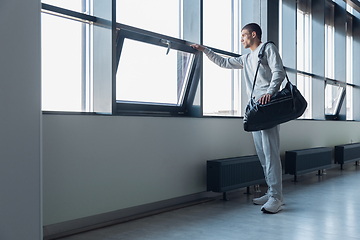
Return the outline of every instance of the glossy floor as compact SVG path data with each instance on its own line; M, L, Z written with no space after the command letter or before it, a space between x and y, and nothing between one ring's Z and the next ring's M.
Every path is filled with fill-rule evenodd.
M260 211L261 206L253 205L250 200L258 193L250 195L244 194L245 190L228 193L229 202L218 199L201 204L172 211L105 228L92 231L64 238L61 240L116 240L120 239L133 240L203 240L262 239L270 240L291 239L307 240L314 239L338 240L343 239L360 239L360 203L360 168L348 163L342 170L338 167L326 171L326 174L320 177L313 173L308 174L298 177L298 182L294 183L291 178L283 182L284 199L286 203L282 211L277 214L265 214ZM262 186L263 194L266 189Z

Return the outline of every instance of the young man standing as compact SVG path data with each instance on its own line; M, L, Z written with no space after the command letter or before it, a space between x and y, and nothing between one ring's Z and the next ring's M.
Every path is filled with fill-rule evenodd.
M282 192L282 169L280 155L279 126L275 126L274 128L253 132L253 137L257 154L259 158L264 171L265 179L268 186L268 192L262 197L253 199L253 204L262 205L261 209L263 212L274 213L281 211L284 204ZM258 54L263 44L261 40L262 31L259 25L255 23L250 23L243 27L241 33L241 41L245 49L250 48L251 53L236 57L225 58L213 52L212 50L200 45L196 44L191 45L193 48L204 52L209 59L220 67L231 69L243 69L248 96L250 97L255 73L258 61ZM285 77L285 73L281 59L277 49L273 44L267 44L261 62L253 95L260 104L265 104L270 101L271 96L278 92L281 84Z

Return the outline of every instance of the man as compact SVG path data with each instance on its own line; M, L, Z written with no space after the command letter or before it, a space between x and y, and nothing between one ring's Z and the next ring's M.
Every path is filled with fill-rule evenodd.
M265 179L268 186L268 192L262 197L253 199L253 204L262 205L261 210L268 213L276 213L282 210L284 204L282 192L282 169L280 157L279 136L279 125L274 128L253 132L253 137L257 154L259 158L264 171ZM196 44L191 45L193 48L204 52L209 59L221 67L231 69L243 69L248 96L250 97L255 73L258 62L258 53L262 46L261 37L262 32L260 26L254 22L243 26L241 33L241 41L245 49L250 48L252 53L236 57L225 58L215 53L211 50L203 46ZM271 96L278 92L281 84L285 77L285 73L281 59L277 49L273 44L267 44L265 50L264 55L261 62L253 95L260 104L265 104L270 101Z

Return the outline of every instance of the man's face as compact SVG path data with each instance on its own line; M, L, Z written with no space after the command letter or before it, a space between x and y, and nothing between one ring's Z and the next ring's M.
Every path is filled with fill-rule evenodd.
M249 48L253 43L254 41L254 39L249 31L250 30L244 29L241 32L241 41L245 49Z

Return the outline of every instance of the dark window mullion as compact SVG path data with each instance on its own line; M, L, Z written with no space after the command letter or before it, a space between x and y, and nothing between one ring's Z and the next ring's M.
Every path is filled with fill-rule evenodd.
M121 55L121 52L123 47L124 41L125 40L124 37L119 34L119 32L117 33L116 44L116 73L118 69L118 68Z
M132 114L150 114L156 113L157 115L161 114L166 115L177 115L182 114L185 112L185 108L182 106L176 106L159 104L155 104L139 102L117 102L117 111L118 113L127 114L127 113Z
M74 11L51 5L43 3L41 5L43 10L58 14L71 17L77 19L85 21L89 21L95 23L98 21L97 17L92 16Z

